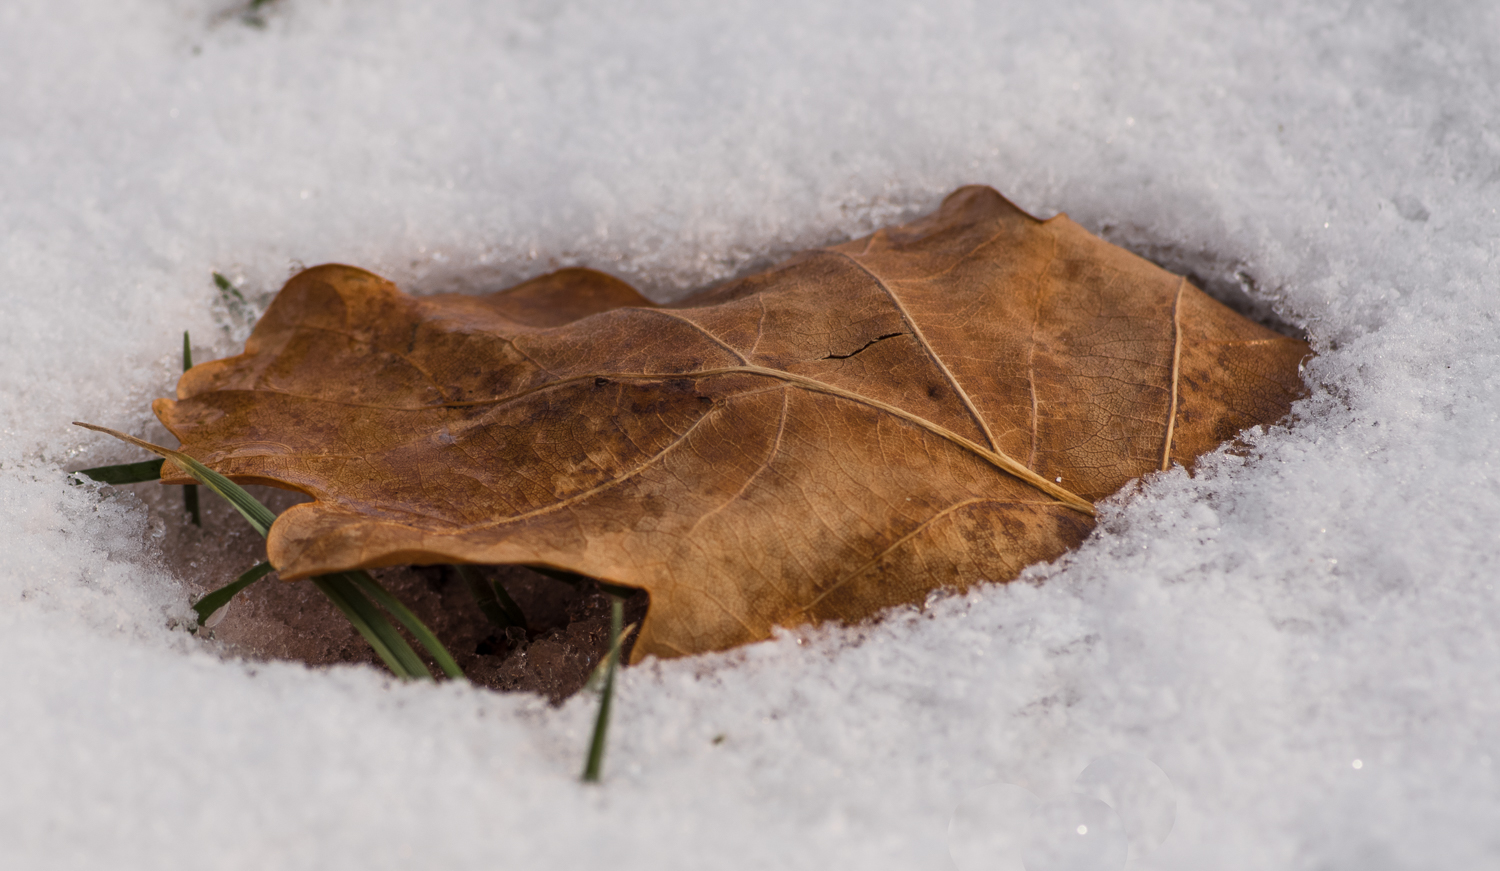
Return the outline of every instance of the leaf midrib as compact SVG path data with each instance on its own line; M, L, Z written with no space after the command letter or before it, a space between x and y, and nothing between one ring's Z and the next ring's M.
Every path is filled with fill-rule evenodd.
M995 466L1074 509L1091 516L1095 513L1091 503L1067 489L1046 479L1003 452L989 449L941 425L888 403L815 379L780 370L754 365L744 365L675 373L592 372L556 380L507 397L451 403L430 407L455 408L502 404L521 400L530 395L573 383L601 378L623 381L666 381L680 379L696 379L739 374L777 379L813 392L822 393L865 405L895 416L968 450Z

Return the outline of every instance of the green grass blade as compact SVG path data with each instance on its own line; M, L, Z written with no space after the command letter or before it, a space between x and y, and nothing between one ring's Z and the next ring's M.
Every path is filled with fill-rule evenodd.
M574 586L587 582L595 582L600 590L610 595L628 598L640 590L637 588L613 584L607 581L595 579L589 576L541 565L525 565L528 569L549 578Z
M316 577L312 581L350 621L392 671L400 677L431 678L431 673L390 621L366 596L347 572ZM184 453L155 445L117 431L87 423L75 422L79 426L108 434L172 460L198 481L229 501L261 535L266 536L276 516L243 488ZM447 651L415 616L369 578L370 587L383 595L392 611L407 626L426 646L427 642L413 625L419 627L436 648L429 647L450 676L463 676Z
M619 640L622 634L623 614L623 604L620 598L612 596L611 613L610 649L607 657L608 663L603 690L591 740L588 756L582 778L584 782L598 782L601 775L619 652Z
M230 502L262 536L267 536L276 515L236 483L205 466L189 456L180 452L172 451L169 456L191 476Z
M497 602L504 611L515 624L522 629L528 629L529 625L522 610L501 584L492 580L489 585L495 596Z
M575 573L546 566L534 565L526 565L528 569L549 578L574 586L593 579L586 576Z
M196 526L202 526L198 492L197 485L186 485L184 488L184 507L186 511L190 516L191 522Z
M192 523L196 526L202 527L197 485L186 485L183 492L185 509L190 516ZM190 337L188 330L183 333L183 371L186 372L193 367Z
M632 587L613 584L602 580L596 582L600 590L605 593L623 599L629 599L631 596L640 592L639 588Z
M312 581L337 607L371 646L382 660L398 677L414 679L431 678L430 672L386 617L359 590L343 573L313 577Z
M367 573L361 570L342 573L345 577L390 614L427 650L447 677L460 679L464 678L464 674L446 648L420 619Z
M213 613L226 605L238 593L271 572L274 567L268 562L263 561L250 569L229 584L207 594L191 607L198 615L197 626L202 627Z
M240 303L244 304L248 304L246 299L242 294L228 279L218 272L212 272L214 282L221 292L221 295L227 300L231 296Z
M464 582L487 619L498 628L504 629L513 626L525 629L527 624L524 614L516 603L500 585L485 578L472 566L455 564L453 568Z
M114 485L136 483L160 479L163 460L157 459L134 463L97 467L80 470L75 473L103 483Z
M275 517L273 513L241 487L222 475L210 469L184 453L147 442L114 430L82 422L74 422L78 426L105 433L172 460L191 476L230 502L261 535L267 536Z
M596 666L584 683L583 688L589 691L596 691L602 688L613 657L618 656L626 643L638 627L638 623L632 623L625 626L608 649L606 654Z

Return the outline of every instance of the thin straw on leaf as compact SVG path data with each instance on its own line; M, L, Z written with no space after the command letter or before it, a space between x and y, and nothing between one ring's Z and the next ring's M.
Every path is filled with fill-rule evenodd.
M362 570L341 573L345 577L390 614L428 651L445 675L451 678L464 678L463 672L446 648L420 619L367 573Z
M213 614L228 603L236 594L273 571L274 567L268 561L263 561L245 572L233 582L207 594L191 607L198 615L197 626L202 627Z
M191 476L230 502L261 535L267 535L276 517L273 513L241 487L222 475L210 469L184 453L147 442L112 429L82 422L73 422L78 426L107 434L172 460Z
M322 591L356 628L386 665L399 677L417 679L432 677L420 659L387 619L359 590L354 584L340 573L313 577L312 582Z
M483 613L492 624L502 629L514 626L525 629L527 625L524 614L502 586L484 577L471 566L456 563L453 568L466 585Z
M114 485L136 483L160 479L160 471L164 461L160 459L132 463L97 467L80 470L75 473L103 483Z
M608 666L585 768L582 776L583 782L598 782L601 774L618 657L618 642L622 634L623 606L620 598L612 596L610 643L610 651L607 656Z

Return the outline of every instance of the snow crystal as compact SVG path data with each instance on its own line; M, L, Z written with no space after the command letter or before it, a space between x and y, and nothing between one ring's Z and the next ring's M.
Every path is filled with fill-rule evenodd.
M0 855L7 867L673 867L946 868L972 860L1001 787L1034 796L1047 826L1084 825L1116 854L1130 837L1131 868L1479 868L1499 862L1500 654L1500 305L1500 6L1481 2L1327 4L1096 0L1071 3L642 2L273 0L252 21L230 0L14 0L0 7L0 541L0 706ZM355 262L418 292L491 289L566 264L601 267L661 298L931 209L951 188L987 183L1042 217L1062 210L1106 238L1192 276L1221 298L1306 331L1320 355L1305 368L1310 393L1284 424L1256 430L1196 468L1154 474L1105 504L1099 531L1075 553L1008 586L983 587L863 626L800 631L730 653L642 665L623 673L602 787L577 783L593 708L585 696L560 706L453 685L399 685L373 670L227 661L183 631L189 594L242 569L253 538L204 546L199 566L169 560L192 534L160 493L69 483L64 471L139 456L67 423L79 418L161 438L147 406L173 388L183 329L201 360L234 352L248 325L209 280L219 270L257 307L301 264ZM1097 759L1143 759L1170 783L1174 816L1158 847L1144 852L1145 820L1106 803L1114 786L1079 776Z

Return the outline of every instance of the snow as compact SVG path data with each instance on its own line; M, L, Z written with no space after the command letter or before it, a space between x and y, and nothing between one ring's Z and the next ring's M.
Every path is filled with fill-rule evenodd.
M0 860L8 867L270 867L951 868L1007 825L991 808L1088 803L1071 791L1094 759L1164 772L1147 805L1176 807L1169 834L1151 853L1133 845L1129 868L1480 868L1500 862L1500 565L1500 215L1500 7L1485 2L959 2L644 2L276 0L254 28L223 0L14 0L0 7L0 602ZM1306 368L1311 393L1287 424L1248 434L1249 449L1151 477L1105 504L1099 531L1076 553L1015 583L943 598L868 626L806 630L725 654L646 664L622 675L603 786L578 784L594 701L582 695L561 706L454 685L399 685L374 670L228 661L178 629L190 592L230 574L230 562L182 563L177 519L147 487L68 486L62 471L140 456L67 424L78 418L156 436L148 400L171 392L184 328L202 360L235 352L247 324L218 302L209 273L223 271L260 304L300 264L359 263L415 291L492 288L568 263L603 267L663 299L787 254L928 211L954 186L989 183L1036 215L1065 211L1087 228L1307 330L1320 356ZM1126 810L1088 804L1110 838L1141 827ZM1028 868L1112 866L1058 858Z

